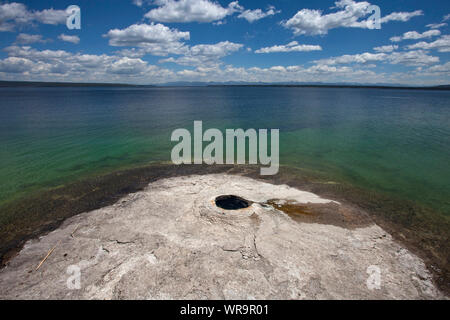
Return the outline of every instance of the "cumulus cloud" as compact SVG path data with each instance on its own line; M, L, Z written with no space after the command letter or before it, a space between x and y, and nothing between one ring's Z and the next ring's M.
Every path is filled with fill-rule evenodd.
M220 59L242 48L242 44L224 41L214 44L199 44L191 47L182 41L190 39L190 33L169 28L161 24L150 23L150 25L146 24L132 25L124 29L117 29L111 30L104 36L108 38L111 46L130 46L136 48L127 48L116 53L120 56L135 59L140 59L148 54L159 56L163 56L174 55L179 57L172 57L160 60L161 63L170 62L182 65L193 66L208 66L221 64Z
M440 52L450 52L450 35L445 35L440 38L439 39L432 42L421 42L414 44L408 46L408 49L412 50L416 49L431 50L436 50Z
M232 52L237 51L244 46L241 44L231 42L227 41L223 41L216 44L211 45L205 44L196 45L190 48L190 54L195 55L213 56L218 57L222 57Z
M446 21L450 20L450 14L448 14L443 17L443 21Z
M0 4L0 31L14 31L18 25L19 26L29 25L37 22L38 23L48 24L52 25L63 24L66 22L67 14L65 10L61 10L47 9L40 11L32 11L28 10L24 4L20 3L13 2L9 3Z
M140 58L148 54L156 56L167 56L170 54L180 55L185 53L190 49L184 42L176 41L173 42L161 43L144 43L140 44L138 48L134 48L126 49L119 51L118 54L129 57Z
M211 68L200 68L180 70L177 74L178 79L182 78L187 81L238 81L261 82L292 82L296 81L301 82L319 81L328 82L336 82L345 81L346 77L352 75L353 79L368 82L379 82L385 80L383 77L370 70L361 70L346 66L334 66L316 65L306 68L300 65L283 66L279 65L266 68L262 68L256 67L248 68L228 66Z
M189 46L182 42L174 41L176 42L160 43L154 43L142 44L137 48L125 49L118 52L118 54L129 57L140 58L148 54L156 56L167 56L171 54L180 55L185 53L189 50Z
M190 40L190 33L179 31L176 29L172 29L162 24L150 23L152 24L135 24L130 26L125 29L113 29L103 36L109 38L109 44L112 46L139 46L147 44L167 43L176 42L182 39Z
M290 19L282 23L283 26L293 31L294 35L323 35L327 34L329 30L337 28L347 27L360 28L372 28L371 22L363 18L368 18L371 14L371 4L365 1L361 2L356 2L352 0L340 0L334 3L338 11L333 13L325 14L320 10L307 9L303 9L299 11ZM413 17L424 14L420 10L412 12L394 12L380 19L382 24L390 21L407 21Z
M400 47L397 45L386 45L384 46L376 47L375 46L374 51L378 52L385 53L391 52L396 50Z
M412 51L385 53L386 52L372 53L366 52L361 54L347 55L314 61L314 63L321 65L355 64L364 65L375 62L380 62L394 64L402 64L408 66L418 66L431 65L439 62L439 57L431 56L422 50L414 50Z
M73 53L62 50L38 50L25 46L10 46L5 49L9 57L0 61L0 73L7 75L15 74L16 79L36 80L73 81L107 82L140 81L155 82L166 81L174 74L172 71L152 65L138 58L131 58L105 54L97 55Z
M359 64L349 65L329 65L320 63L307 67L300 65L277 65L265 68L254 67L250 68L238 67L223 64L201 65L186 68L175 72L171 70L150 64L142 59L113 55L100 55L76 54L61 50L38 50L28 47L12 46L7 48L8 58L0 59L0 74L3 79L18 80L92 82L97 82L160 83L172 81L215 81L286 82L291 81L308 82L312 81L335 82L344 82L348 81L369 83L384 82L390 82L397 83L406 79L413 81L423 81L415 74L408 78L408 74L388 75L363 68ZM206 45L192 49L192 55L197 54L201 56L223 56L221 48L227 47L231 48L230 44ZM430 66L425 65L428 74L439 74L444 76L448 74L449 64ZM399 63L409 57L394 56L391 60L395 63ZM409 55L416 55L415 59L424 59L416 52ZM366 61L373 59L366 55ZM385 58L389 59L389 55L385 54ZM419 75L423 75L422 71Z
M425 69L421 69L420 72L423 75L431 75L433 76L437 74L438 75L450 75L450 62L447 62L447 63L439 65L435 65L431 67Z
M350 55L346 55L324 59L314 61L314 63L324 65L349 64L353 63L360 64L365 64L371 62L383 61L388 56L384 53L372 53L364 52L366 53Z
M150 23L152 24L138 24L132 25L124 29L113 29L103 36L109 38L109 44L113 46L127 46L136 47L138 48L125 49L118 52L119 55L135 58L141 58L147 54L158 56L166 56L170 54L180 55L188 52L189 48L182 40L190 40L190 33L170 28L162 24Z
M28 46L11 46L5 48L4 51L8 53L9 56L26 58L31 60L48 61L66 58L71 54L63 50L37 50L32 48Z
M42 35L35 34L31 35L31 34L20 33L16 38L16 39L15 43L20 44L25 44L40 43L44 43L48 41L46 40L44 40L42 36Z
M243 8L239 5L237 1L231 2L227 7L223 7L218 3L207 0L156 0L154 3L159 7L149 11L145 16L147 18L154 21L171 23L176 22L201 22L201 23L217 21L242 10Z
M247 20L250 24L251 23L269 16L275 15L275 14L281 12L275 10L275 7L271 6L270 6L268 10L265 12L260 9L250 10L245 10L238 15L238 18L242 18Z
M78 44L80 42L80 38L78 36L74 35L59 34L58 39L63 40L61 41L69 42L74 44Z
M173 57L161 60L159 61L162 63L170 62L182 65L193 66L214 66L220 64L219 61L222 58L228 55L241 49L244 45L227 41L223 41L215 44L202 44L193 46L187 49L183 56L176 58Z
M419 33L415 31L410 31L405 33L401 36L394 36L389 39L393 42L399 42L403 40L414 40L426 38L430 38L436 36L438 36L442 33L438 30L433 29L435 30L431 30L421 33Z
M284 52L300 52L317 51L321 51L322 47L318 45L310 45L300 44L296 41L293 41L285 45L277 45L270 47L266 47L256 50L255 53L265 53Z
M265 12L261 9L247 10L236 1L230 2L225 8L217 2L210 0L157 0L153 3L158 6L158 7L151 10L144 16L151 20L161 22L172 23L176 22L180 23L195 22L204 23L213 22L217 25L220 25L224 23L223 19L236 13L239 13L238 18L245 19L250 23L278 13L272 5Z
M139 59L133 58L124 57L114 62L108 67L108 71L115 74L138 74L144 71L147 66L147 62L144 61L138 58Z
M30 68L33 64L33 62L28 59L17 57L10 57L0 61L0 72L11 73L20 73L25 72L30 69Z
M220 68L219 64L207 65L209 61L213 61L218 57L222 57L240 48L242 45L225 42L211 45L200 45L189 48L189 53L186 57L196 58L203 63L196 66L194 70L182 70L178 73L158 66L152 65L140 58L134 58L115 55L96 55L76 54L61 50L38 50L24 46L11 46L5 49L10 57L0 60L0 74L3 79L61 81L106 82L158 83L203 77L208 78L227 77L231 78L237 75L233 72L239 69Z
M56 25L59 24L66 24L67 14L65 10L46 9L42 11L34 11L33 14L35 20L44 24Z
M283 24L287 28L292 29L295 35L307 34L310 35L322 35L327 34L330 29L342 27L350 27L356 24L360 18L365 17L368 13L368 7L371 5L367 2L341 1L337 1L335 4L337 9L342 9L337 12L323 15L321 10L305 9L300 10L291 18Z
M394 52L388 56L388 60L389 60L391 64L402 64L408 66L423 66L430 65L440 62L439 57L432 56L428 55L425 51L421 50L415 50L417 51Z

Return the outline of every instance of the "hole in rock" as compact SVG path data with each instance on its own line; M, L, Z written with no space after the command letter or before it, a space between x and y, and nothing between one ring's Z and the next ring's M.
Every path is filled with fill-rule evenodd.
M251 202L247 200L237 196L231 195L222 195L224 196L220 196L216 197L215 202L217 206L223 209L228 210L234 210L246 208L250 206Z

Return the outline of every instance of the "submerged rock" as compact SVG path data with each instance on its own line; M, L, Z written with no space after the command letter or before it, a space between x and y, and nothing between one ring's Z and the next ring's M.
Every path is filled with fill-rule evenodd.
M349 212L342 204L283 185L275 185L236 175L210 174L163 179L152 183L144 190L124 197L114 205L70 218L57 230L36 240L29 241L22 250L0 273L0 298L54 299L435 299L444 297L434 286L431 276L422 260L392 240L392 237L375 224L367 223L345 227ZM57 246L37 272L36 267L49 251ZM305 213L306 220L296 219ZM328 222L326 217L335 217Z

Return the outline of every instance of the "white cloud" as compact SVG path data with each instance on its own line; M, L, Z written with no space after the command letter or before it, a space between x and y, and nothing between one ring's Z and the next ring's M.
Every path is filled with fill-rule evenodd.
M268 69L271 71L280 72L284 72L282 73L286 72L286 68L282 66L273 66Z
M291 18L281 24L287 28L292 29L295 35L323 35L327 34L329 30L342 27L365 28L372 28L371 22L362 18L368 18L371 13L370 8L371 4L365 1L361 2L356 2L352 0L340 0L334 3L339 11L323 15L321 10L303 9L299 11ZM412 12L395 12L381 18L381 23L385 23L389 21L407 21L413 17L424 14L420 10Z
M139 7L142 7L143 3L143 0L133 0L133 2L132 0L133 4Z
M0 61L0 73L4 79L6 77L21 80L32 80L86 82L157 82L168 81L174 74L172 71L152 65L138 58L131 58L104 54L100 55L80 54L75 54L61 50L44 50L40 51L29 47L24 47L12 46L5 49L9 57Z
M162 43L155 43L141 44L137 50L135 48L123 50L121 54L128 57L130 53L136 55L140 55L142 57L147 54L158 56L166 56L170 54L180 55L187 53L190 47L183 42L175 41L174 42ZM130 52L131 49L134 52Z
M300 44L296 41L292 41L286 45L276 45L271 47L267 47L256 50L255 53L264 53L283 52L300 52L317 51L321 51L322 47L318 45L310 45Z
M130 26L125 29L115 29L108 31L105 37L109 38L109 44L112 46L140 46L148 44L156 44L176 42L182 39L190 40L190 32L183 32L176 29L171 29L168 27L158 23L159 24L150 23L152 24L135 24Z
M27 11L26 6L20 3L6 3L4 4L0 4L0 31L11 31L15 28L16 24L21 24L29 22L31 17L29 12Z
M393 42L398 42L402 41L402 37L400 36L394 36L390 38L390 41Z
M402 64L408 66L422 66L431 65L439 62L439 57L432 56L428 55L425 51L421 50L414 51L398 52L394 52L389 55L388 59L391 64Z
M386 23L392 21L408 22L411 18L418 16L422 16L424 11L420 10L415 10L417 11L409 12L394 12L386 16L381 19L381 23Z
M43 35L34 34L34 35L22 33L21 33L16 37L16 41L14 41L18 44L22 44L43 43L47 42L47 40L44 40L42 36Z
M433 29L435 30L429 30L425 32L421 33L419 33L415 31L410 31L405 33L401 36L394 36L389 39L393 42L399 42L403 40L414 40L426 38L430 38L436 36L438 36L442 33L438 30Z
M170 62L175 63L182 65L193 66L214 66L220 64L220 59L241 49L244 45L240 44L227 41L223 41L215 44L203 44L197 45L190 47L187 51L183 53L183 56L176 58L171 57L160 61L162 63Z
M345 55L337 57L330 58L318 60L314 61L314 63L324 65L348 64L354 63L359 64L365 64L370 62L374 62L381 61L385 60L387 56L385 53L372 53L364 52L366 53L351 55Z
M244 46L241 44L231 42L227 41L223 41L216 44L211 45L205 44L196 45L190 48L190 54L195 55L211 56L218 57L222 57L229 54L231 52L239 51L238 50Z
M174 54L179 55L186 53L189 49L189 48L185 43L177 41L172 42L164 43L146 43L140 44L138 48L125 49L118 52L121 56L133 57L136 58L140 58L148 54L156 56L166 56L170 54Z
M396 50L400 47L397 45L386 45L384 46L376 47L375 46L374 51L384 53L388 53Z
M143 61L144 60L139 59L124 57L114 62L108 67L108 71L115 74L138 74L144 72L147 66L147 62Z
M321 10L303 9L299 11L291 18L283 24L286 27L292 29L295 35L307 34L310 35L322 35L327 34L330 29L342 27L352 27L359 19L364 17L368 14L367 10L370 5L368 2L356 2L349 0L351 1L339 1L335 2L336 8L341 9L340 11L333 13L323 15Z
M251 23L269 16L276 15L274 14L281 12L274 9L276 8L272 6L265 12L260 9L250 10L246 10L242 12L238 15L238 18L242 18L247 20L250 24Z
M181 71L177 73L178 79L182 78L186 81L238 81L261 82L291 82L295 81L302 82L320 81L325 82L334 82L349 81L347 77L351 76L352 80L364 82L380 82L385 80L382 75L378 75L374 72L370 70L361 70L346 66L339 67L322 65L316 65L306 68L300 65L296 65L286 66L279 65L265 68L254 67L248 68L228 66L205 69L200 67L193 70L187 69Z
M443 17L443 21L446 21L450 20L450 14L448 14Z
M159 7L149 11L145 16L147 18L155 21L172 23L175 22L201 22L203 23L221 20L227 16L239 11L242 11L243 8L239 5L237 1L229 3L228 7L223 7L218 3L207 0L156 0L155 3Z
M40 51L32 48L28 46L11 46L4 49L8 54L9 56L26 58L31 60L48 61L58 59L68 58L71 54L63 50L44 50Z
M444 27L448 25L447 23L441 23L437 24L429 24L425 26L429 28L432 29L438 29Z
M74 35L59 34L58 39L62 40L63 41L72 43L77 44L80 42L80 38L78 36Z
M347 55L314 61L314 63L321 65L355 64L364 65L374 62L384 62L392 64L402 64L408 66L421 66L434 64L439 62L439 57L431 56L422 50L416 50L414 51L398 52L386 53L382 52L378 53L370 53L366 52L361 54Z
M40 11L34 11L33 14L35 20L44 24L56 25L59 24L65 24L67 19L67 14L65 10L44 9L46 10Z
M437 74L450 75L450 62L448 62L446 63L441 65L437 65L430 67L426 69L420 70L420 73L423 74L428 75L432 75L432 76Z
M8 58L0 59L0 75L2 79L14 80L43 81L100 82L133 83L141 83L146 84L176 81L215 81L288 82L292 81L307 82L348 82L375 83L383 82L424 84L427 80L429 84L440 84L448 77L450 67L449 63L429 67L418 73L408 73L390 74L378 73L365 67L371 64L344 66L319 63L308 67L301 65L277 65L265 68L254 67L250 68L236 67L221 64L199 65L192 68L187 67L177 72L153 65L139 58L135 58L105 54L99 55L76 54L60 50L38 50L27 47L12 46L7 48ZM192 49L192 54L202 56L223 56L224 47L232 48L230 44L203 45ZM385 55L386 60L392 59L394 63L399 63L407 57ZM423 59L418 52L410 53L410 58L415 55L414 59ZM436 75L431 79L422 78L429 75ZM366 55L366 61L373 59Z
M450 52L450 35L445 35L440 38L439 39L432 42L421 42L414 44L408 46L408 49L412 50L416 49L431 50L437 50L440 52Z
M128 46L139 47L119 51L118 55L136 58L141 58L147 54L158 56L166 56L170 54L174 54L178 55L187 53L189 48L182 40L190 40L190 33L172 29L162 24L150 23L152 24L138 24L132 25L124 29L118 29L110 30L104 37L109 38L109 44L113 46Z
M304 71L311 74L328 74L343 73L347 73L352 71L353 70L349 67L337 67L325 65L314 65Z
M17 23L25 23L29 21L27 10L25 5L18 3L6 3L0 5L0 31L12 31Z
M108 38L111 46L131 46L136 48L129 48L116 52L120 56L135 59L140 59L148 54L159 56L175 55L180 57L172 57L160 60L160 63L170 62L182 65L193 66L209 66L221 64L220 59L242 48L242 44L224 41L214 44L200 44L193 46L186 45L182 40L188 40L190 36L189 32L184 32L169 28L161 24L152 23L148 24L133 25L121 30L117 29L111 30L104 36Z
M0 72L11 73L20 73L24 72L28 70L32 67L33 63L33 62L28 59L16 57L10 57L0 61Z
M46 9L41 11L29 11L25 5L21 3L11 2L13 3L8 3L0 4L0 31L14 31L17 26L31 25L36 22L40 23L53 25L62 24L66 22L67 13L63 10Z

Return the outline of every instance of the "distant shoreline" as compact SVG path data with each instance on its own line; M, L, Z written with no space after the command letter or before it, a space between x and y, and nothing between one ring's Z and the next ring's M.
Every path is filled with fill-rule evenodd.
M377 86L355 85L285 85L270 84L266 85L211 85L208 87L271 87L304 88L338 88L361 89L389 89L412 90L431 90L448 91L450 90L450 86L444 86L422 87L408 87L386 86Z
M135 85L131 84L109 83L83 83L61 82L40 82L18 81L0 81L0 87L155 87L152 85Z
M413 86L363 85L331 84L282 84L276 83L272 84L268 83L254 84L250 83L246 84L235 84L193 83L189 83L171 84L171 83L156 85L142 85L134 84L112 83L87 83L65 82L45 82L23 81L0 81L0 88L3 87L117 87L140 88L157 88L180 87L275 87L298 88L336 88L359 89L388 89L411 90L422 90L445 91L450 91L450 85L427 86L419 87Z

